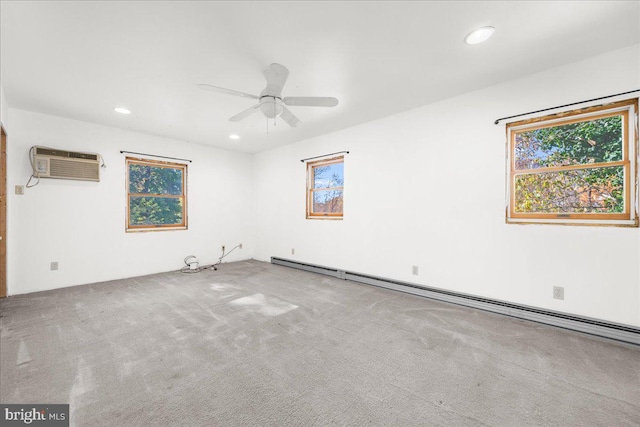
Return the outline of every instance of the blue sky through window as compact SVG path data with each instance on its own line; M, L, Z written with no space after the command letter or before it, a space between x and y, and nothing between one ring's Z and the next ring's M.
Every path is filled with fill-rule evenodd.
M315 168L314 179L314 188L326 188L343 186L344 180L344 163L336 163L320 166Z

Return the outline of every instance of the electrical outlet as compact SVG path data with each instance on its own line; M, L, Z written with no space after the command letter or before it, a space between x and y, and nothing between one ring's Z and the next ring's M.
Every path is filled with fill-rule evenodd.
M55 271L59 269L59 263L57 262L51 262L50 265L50 269L51 271Z
M560 300L564 300L564 287L554 286L553 289L553 298L556 299Z
M15 194L18 195L24 195L24 186L22 185L16 185L15 188Z
M293 247L291 250L291 255L295 255L295 250Z
M419 273L419 267L414 265L413 267L412 265L412 274L417 276Z
M243 245L241 242L239 245L239 249L243 249Z
M221 247L221 251L224 252L225 252L225 245L222 245Z

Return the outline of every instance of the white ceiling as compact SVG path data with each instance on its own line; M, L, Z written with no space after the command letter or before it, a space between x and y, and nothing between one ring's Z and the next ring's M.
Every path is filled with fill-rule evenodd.
M612 50L640 43L640 1L572 1L332 2L292 1L272 2L56 2L0 2L1 31L0 35L1 83L10 106L239 151L257 152L355 125L452 96ZM266 83L261 71L274 61L286 65L291 72L283 96L332 96L341 101L336 108L290 107L304 124L296 129L280 121L275 126L259 113L234 124L227 119L252 105L253 100L199 90L195 84L204 83L259 95ZM494 26L497 32L486 44L467 46L462 40L471 29L486 25ZM125 106L134 112L127 117L113 112L114 106ZM240 134L241 140L229 140L230 133Z

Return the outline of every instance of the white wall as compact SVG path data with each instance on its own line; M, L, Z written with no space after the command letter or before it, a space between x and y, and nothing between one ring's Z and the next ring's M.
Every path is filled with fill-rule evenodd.
M11 130L9 134L8 217L8 291L10 295L179 269L187 255L197 255L202 263L213 263L220 254L220 246L224 244L229 249L239 243L244 243L244 249L234 251L225 261L252 258L251 223L251 155L225 151L186 142L171 140L88 123L10 108ZM188 167L188 230L138 233L125 233L125 157L119 150L123 150L192 159ZM14 195L14 185L24 185L31 173L28 152L33 144L76 151L99 152L104 158L107 168L101 170L101 182L93 182L44 179L35 187L25 190L25 195ZM51 261L59 261L59 271L50 271Z
M0 123L5 129L8 133L8 106L2 86L0 84Z
M256 259L265 260L276 256L427 285L486 297L632 325L640 326L640 230L632 228L505 224L505 127L492 124L496 118L640 88L639 50L636 46L467 94L355 127L256 155L254 159L254 211L256 222ZM299 159L349 149L345 162L344 221L305 220L305 166ZM552 286L565 286L565 301L552 299ZM420 275L412 276L412 265L419 266Z

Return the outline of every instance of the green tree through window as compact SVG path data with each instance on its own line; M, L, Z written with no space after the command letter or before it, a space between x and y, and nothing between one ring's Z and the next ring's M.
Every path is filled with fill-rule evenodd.
M186 195L185 188L187 167L186 165L127 158L128 199L127 230L165 229L170 228L186 228Z
M635 152L634 139L628 135L630 111L634 113L637 102L624 102L605 107L596 107L560 118L553 116L532 121L515 123L508 126L510 138L510 207L507 220L527 219L582 220L634 220L636 214L631 212L630 200L632 196L629 189L635 181L629 178L633 169L629 158L629 152Z

